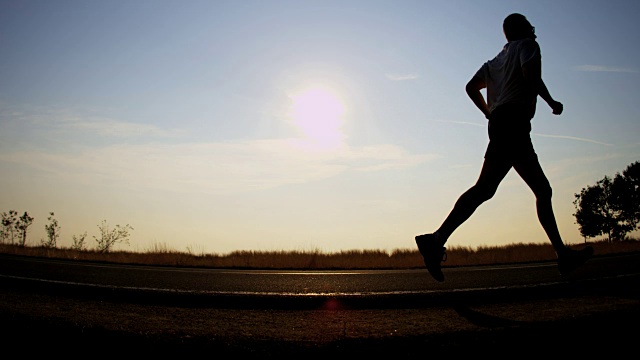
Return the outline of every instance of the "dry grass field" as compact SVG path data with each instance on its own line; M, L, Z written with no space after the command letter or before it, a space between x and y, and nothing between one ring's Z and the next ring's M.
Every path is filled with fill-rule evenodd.
M354 250L329 253L318 251L238 251L227 254L196 254L168 249L164 246L158 245L144 252L115 251L104 253L92 250L75 250L63 248L50 248L39 246L20 246L13 244L0 244L0 253L49 258L92 261L127 264L210 268L323 270L340 269L409 269L420 268L424 266L422 258L417 249L400 249L390 252L375 250ZM459 247L447 248L447 260L443 263L443 267L450 267L520 263L556 260L555 252L550 244L523 244L516 243L505 246ZM595 255L602 255L640 251L640 239L630 238L623 241L610 242L604 239L587 243L595 248ZM573 248L580 248L587 244L573 245Z

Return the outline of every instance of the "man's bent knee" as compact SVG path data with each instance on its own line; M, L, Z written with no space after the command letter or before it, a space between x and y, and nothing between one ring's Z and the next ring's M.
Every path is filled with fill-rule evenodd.
M494 196L497 191L497 187L484 186L476 184L469 191L470 195L474 197L477 201L481 203L486 201L490 199Z

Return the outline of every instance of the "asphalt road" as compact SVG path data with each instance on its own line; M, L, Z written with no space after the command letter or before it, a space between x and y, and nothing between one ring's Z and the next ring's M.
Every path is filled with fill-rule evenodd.
M356 355L422 358L426 354L506 354L526 349L527 354L548 352L591 355L599 351L608 354L635 351L636 329L640 315L640 253L627 255L595 257L569 277L560 277L554 262L498 266L446 268L444 284L432 280L426 270L342 271L262 271L133 266L67 261L0 255L0 319L4 329L0 337L5 346L51 353L62 343L73 343L74 349L101 348L103 354L123 348L148 355L210 351L266 357ZM33 341L45 346L30 347Z

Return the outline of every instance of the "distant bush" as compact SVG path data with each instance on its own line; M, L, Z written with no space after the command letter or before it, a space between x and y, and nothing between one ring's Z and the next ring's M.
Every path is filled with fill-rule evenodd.
M50 212L50 216L48 218L49 224L44 226L47 234L47 240L42 240L41 242L44 247L55 248L57 247L57 241L59 237L60 229L57 219L54 218L54 212Z
M118 243L124 243L129 244L129 231L134 229L128 224L124 226L116 225L114 229L110 229L105 219L98 227L100 231L100 236L98 237L93 236L97 243L97 248L98 252L105 253L110 252L114 245Z

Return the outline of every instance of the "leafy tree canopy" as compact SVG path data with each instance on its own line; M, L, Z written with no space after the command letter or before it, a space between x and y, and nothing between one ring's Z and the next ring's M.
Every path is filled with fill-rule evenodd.
M581 234L584 238L605 235L610 241L624 239L629 232L637 229L640 222L640 161L636 161L628 166L622 173L616 173L613 178L606 176L595 184L582 189L580 193L575 194L574 204L576 208L575 217Z

